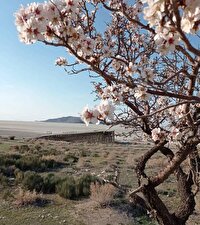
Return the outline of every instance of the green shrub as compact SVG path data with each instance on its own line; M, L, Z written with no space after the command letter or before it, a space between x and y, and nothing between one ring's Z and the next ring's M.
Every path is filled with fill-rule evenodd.
M35 172L29 171L28 171L24 173L24 177L22 181L22 185L28 190L31 191L35 190L36 192L40 192L42 190L43 186L43 179L40 175Z
M40 172L38 171L43 171L44 169L44 168L41 164L39 158L40 157L27 156L25 156L21 158L16 161L16 164L17 168L18 168L23 171L32 170L36 171Z
M55 193L56 189L56 186L60 180L61 179L57 177L53 174L48 174L43 180L43 185L42 192L45 193Z
M9 155L11 154L6 154L8 155L0 155L0 164L1 166L5 166L6 167L15 165L16 160L20 159L21 157L21 155L15 154Z
M15 166L11 165L13 166L6 166L8 167L4 166L1 166L0 169L0 173L2 173L4 175L8 177L10 177L14 176L14 170L16 169Z
M73 165L71 164L78 162L79 158L73 154L71 153L69 153L69 154L65 156L63 160L69 165Z
M54 169L61 166L63 164L52 159L48 160L46 159L42 159L41 157L29 155L22 156L20 155L14 154L12 155L0 155L0 172L5 173L5 175L9 176L13 176L15 174L13 174L15 167L23 171L27 171L30 170L38 172L43 172L50 169ZM11 169L13 169L14 167L14 170Z
M25 153L29 152L30 149L28 145L24 144L25 145L21 145L19 148L19 152L21 153Z
M77 180L76 188L77 196L83 196L88 197L90 194L90 187L91 183L93 183L97 181L97 177L93 176L89 174L85 174L87 175L84 175Z
M56 186L56 192L62 197L69 199L74 199L76 198L75 189L75 181L73 177L72 176L68 176L64 178L65 179L60 180Z
M24 177L24 173L19 169L17 169L19 168L15 169L14 173L15 179L15 183L18 184L22 182Z
M56 192L62 197L69 199L77 199L83 197L88 197L90 194L90 184L97 181L97 178L91 175L83 175L83 176L75 180L74 177L70 176L68 176L65 178L59 181L57 185L56 186Z
M0 174L0 185L2 185L4 187L8 185L8 178L1 173Z
M26 156L22 158L21 158L16 161L16 167L23 171L31 170L34 171L39 172L43 172L49 169L53 169L56 168L62 164L52 159L50 160L42 159L36 156L35 157L31 156Z
M61 163L54 161L56 160L51 159L45 160L44 159L40 161L45 165L43 166L47 169L53 169L58 167L62 164Z

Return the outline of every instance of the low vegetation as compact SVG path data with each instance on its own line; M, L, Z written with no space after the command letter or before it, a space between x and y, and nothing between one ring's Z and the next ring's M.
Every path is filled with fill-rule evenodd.
M91 183L90 188L91 193L90 195L90 199L96 202L101 206L105 206L110 205L110 204L114 198L115 195L117 191L115 187L114 186L110 184L106 184L102 185L97 182L93 183Z
M125 186L136 188L137 184L134 174L134 161L149 144L141 143L137 142L133 143L99 144L94 146L93 144L27 140L8 140L0 143L0 224L14 224L18 225L33 224L47 225L59 224L82 225L106 225L110 224L137 225L141 224L156 225L144 210L130 202L126 193L121 192L111 184L107 184L104 180L112 180L117 169L119 172L119 182ZM171 205L178 201L174 196L173 192L176 192L176 187L166 184L167 185L159 190L159 194ZM150 164L148 169L154 172L157 166L161 166L161 159L155 159L153 168ZM196 215L191 221L190 225L195 225ZM21 219L17 217L17 211L21 215Z
M43 205L44 201L43 200L42 194L38 194L35 190L31 192L32 191L26 191L20 188L18 192L14 197L15 198L14 203L15 205L19 207L23 206L34 205L38 206Z
M13 169L17 168L23 171L29 171L43 172L47 170L58 168L60 166L62 166L62 163L56 162L55 160L51 159L45 159L39 156L35 155L30 155L10 154L6 154L4 155L0 155L0 170L3 174L4 173L9 176L10 175L11 176L14 174L11 172L14 172Z

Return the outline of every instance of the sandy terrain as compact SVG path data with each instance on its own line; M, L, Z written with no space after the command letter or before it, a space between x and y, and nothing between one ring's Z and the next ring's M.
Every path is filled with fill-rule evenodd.
M79 124L63 123L59 123L39 122L32 122L12 121L0 121L0 136L9 136L13 135L19 138L37 137L42 135L64 133L76 133L98 131L105 131L110 128L109 127L104 125L96 125L92 124L87 127L85 124ZM119 132L121 128L117 127L119 128L113 128L110 130L119 130L116 132Z

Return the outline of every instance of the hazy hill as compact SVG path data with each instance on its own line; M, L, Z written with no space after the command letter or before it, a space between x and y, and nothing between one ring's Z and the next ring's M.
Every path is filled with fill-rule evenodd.
M62 117L58 118L48 119L42 122L49 122L64 123L83 123L83 122L80 117L69 116L67 117Z

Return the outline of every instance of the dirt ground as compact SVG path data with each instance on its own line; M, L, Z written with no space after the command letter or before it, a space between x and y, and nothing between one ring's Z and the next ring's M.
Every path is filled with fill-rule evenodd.
M29 139L22 139L10 140L3 137L0 141L0 154L19 154L24 155L28 154L33 156L38 155L46 159L52 159L59 162L63 162L64 158L73 155L79 159L75 162L70 162L65 166L52 171L41 172L40 175L45 176L50 172L62 177L68 174L78 177L83 174L88 173L98 176L107 177L112 176L117 168L119 171L119 183L133 189L137 187L137 181L134 170L136 163L138 157L151 147L150 143L135 140L130 142L103 144L72 143ZM16 186L10 187L3 187L0 183L0 224L19 225L55 225L59 224L80 225L137 225L142 224L155 225L156 223L148 219L148 217L141 213L139 209L127 203L129 199L114 199L113 204L104 206L100 206L97 201L88 198L75 201L62 198L55 194L47 195L42 196L50 201L48 204L42 207L35 206L21 207L16 208L13 204L13 197ZM177 193L174 177L170 177L165 184L161 185L158 190L163 200L168 204L169 208L175 207L178 202ZM157 154L148 165L148 173L156 173L156 171L161 170L166 161ZM199 194L197 200L197 206L195 212L188 221L188 225L195 225L200 224L200 213Z

